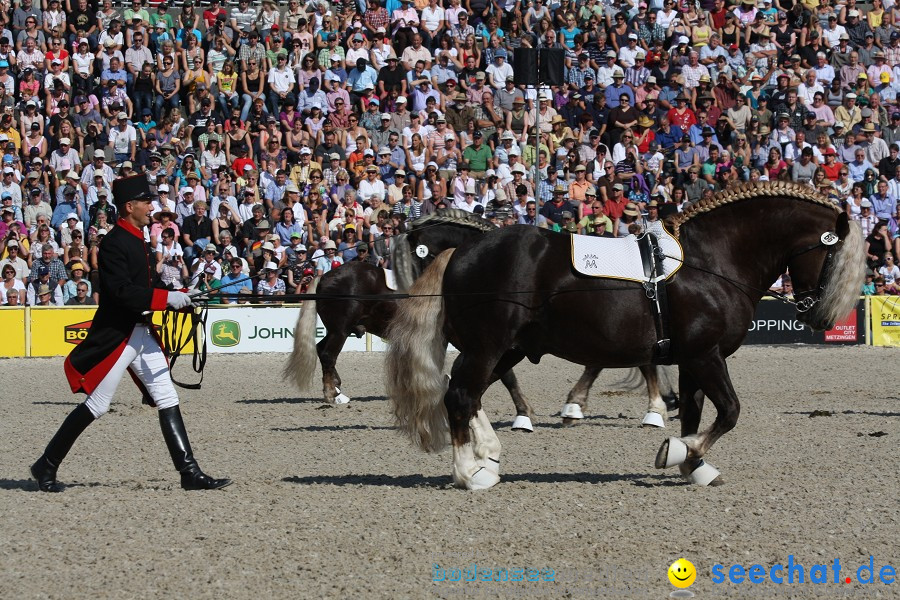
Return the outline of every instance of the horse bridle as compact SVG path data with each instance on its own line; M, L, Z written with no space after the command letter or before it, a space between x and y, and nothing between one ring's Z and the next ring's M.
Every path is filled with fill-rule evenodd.
M843 241L836 233L828 231L821 235L819 242L799 251L788 258L788 267L790 271L794 259L811 251L821 248L827 248L827 252L815 287L799 292L795 292L793 301L782 293L773 292L773 295L786 302L795 305L798 313L805 313L812 309L820 300L828 281L830 274L830 268L836 254Z

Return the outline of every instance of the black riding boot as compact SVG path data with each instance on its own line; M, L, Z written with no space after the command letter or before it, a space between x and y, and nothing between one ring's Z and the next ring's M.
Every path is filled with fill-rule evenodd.
M232 483L231 479L213 479L202 472L193 456L191 448L180 411L179 405L169 408L159 410L159 417L162 433L176 469L181 475L181 487L186 490L205 490L222 488Z
M56 481L57 470L78 437L95 419L93 415L84 403L77 406L67 417L47 446L42 456L30 468L31 474L37 481L40 490L46 492L61 492L62 488Z

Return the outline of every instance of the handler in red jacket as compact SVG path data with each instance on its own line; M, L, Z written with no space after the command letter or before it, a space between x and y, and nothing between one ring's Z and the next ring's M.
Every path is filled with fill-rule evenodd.
M65 361L65 371L73 392L87 394L86 400L71 412L31 470L42 492L59 492L63 488L56 482L57 469L80 434L95 420L107 412L119 381L127 369L144 394L153 400L157 408L162 432L176 469L181 473L181 487L187 490L223 488L232 482L228 479L213 479L202 472L193 456L180 411L178 396L172 382L166 357L152 328L148 312L169 309L178 310L188 308L192 302L186 293L155 288L156 270L142 230L150 223L152 193L145 175L117 179L113 183L113 195L120 219L100 244L98 259L100 282L100 302L87 337L71 353Z

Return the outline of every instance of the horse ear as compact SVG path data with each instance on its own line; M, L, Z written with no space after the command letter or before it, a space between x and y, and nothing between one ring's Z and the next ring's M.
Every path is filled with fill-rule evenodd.
M841 212L838 217L835 227L836 229L835 233L837 234L840 239L844 239L849 233L849 228L850 228L848 215L844 212Z

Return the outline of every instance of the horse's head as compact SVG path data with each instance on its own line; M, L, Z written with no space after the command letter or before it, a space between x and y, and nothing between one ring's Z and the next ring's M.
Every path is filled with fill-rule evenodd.
M409 225L406 233L396 236L392 249L392 264L399 290L408 290L412 284L425 270L438 255L450 248L455 248L469 239L480 235L496 227L486 220L457 209L440 209L434 214L415 221Z
M860 226L849 220L844 212L837 215L833 229L815 233L819 236L813 243L796 248L788 260L788 266L792 281L799 320L817 331L831 329L837 321L845 317L856 304L864 278L865 266L864 242Z

